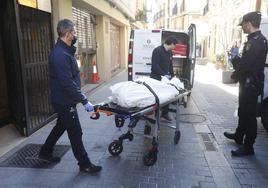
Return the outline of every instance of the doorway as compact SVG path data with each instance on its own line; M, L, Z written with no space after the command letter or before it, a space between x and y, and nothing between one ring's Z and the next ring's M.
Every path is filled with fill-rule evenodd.
M6 71L4 58L3 53L3 47L1 33L0 36L0 127L2 127L6 125L10 122L10 113L8 100L7 83Z

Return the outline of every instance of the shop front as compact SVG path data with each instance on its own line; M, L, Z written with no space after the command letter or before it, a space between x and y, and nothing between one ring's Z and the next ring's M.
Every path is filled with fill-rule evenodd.
M49 98L48 59L48 55L52 47L51 10L50 0L42 1L28 0L14 0L12 1L6 0L1 2L3 27L1 27L0 56L1 75L1 82L0 86L1 94L1 116L5 117L6 121L5 124L11 123L15 124L21 134L27 136L33 133L53 118L53 110L50 105Z
M9 105L8 101L7 86L6 71L5 66L3 54L3 48L1 34L0 37L0 127L2 127L8 124L10 120L9 117L10 119Z

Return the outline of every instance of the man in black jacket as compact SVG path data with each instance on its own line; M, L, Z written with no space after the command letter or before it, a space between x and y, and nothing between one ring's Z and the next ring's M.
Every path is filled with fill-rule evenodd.
M238 62L235 67L235 72L231 77L239 81L239 103L238 114L239 118L238 122L238 126L235 133L224 132L224 136L230 139L232 139L238 144L244 144L236 150L232 151L232 155L237 156L254 155L254 150L253 145L255 141L257 134L257 128L256 111L258 96L262 95L264 83L264 69L267 53L267 41L259 29L261 18L261 14L258 12L251 12L243 16L242 22L240 24L244 32L248 34L248 41L244 45L241 59Z
M39 158L51 162L59 162L60 158L56 156L53 156L53 149L56 143L66 130L69 138L74 155L77 160L80 167L80 171L90 173L99 172L102 168L101 166L97 166L91 163L83 144L82 139L82 131L77 112L76 106L78 103L82 103L88 112L93 111L93 105L88 101L86 97L81 91L80 72L76 60L74 56L76 49L73 45L74 45L76 41L75 30L73 22L67 19L63 19L58 22L57 29L58 35L59 37L57 42L49 56L49 72L51 92L51 99L52 105L57 113L58 117L57 122L46 140L39 153Z
M170 79L174 76L172 58L172 51L175 47L175 46L178 42L176 38L173 36L169 36L165 41L165 43L160 46L156 47L153 51L152 56L152 64L150 77L157 80L161 81L161 76L164 76ZM168 107L170 106L166 105L168 106L163 107L161 117L167 121L167 122L171 122L172 120L168 113Z

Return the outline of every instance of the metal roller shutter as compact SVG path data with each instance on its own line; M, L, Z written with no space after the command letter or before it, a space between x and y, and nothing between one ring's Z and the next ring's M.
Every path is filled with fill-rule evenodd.
M23 67L25 75L24 79L25 83L26 94L27 124L27 130L26 134L29 135L31 134L44 125L49 121L51 116L53 112L52 106L50 104L50 91L49 87L48 66L48 57L50 50L52 47L51 17L50 13L33 9L23 6L19 6L20 21L21 41L23 54Z
M95 16L86 11L75 7L72 7L72 10L74 22L76 26L77 35L78 39L78 49L79 53L83 52L87 52L92 50L96 50L96 44L95 25Z
M92 72L92 65L94 61L97 63L96 58L96 39L95 16L89 13L89 12L76 7L72 7L73 20L76 26L77 38L78 38L77 43L77 54L76 56L80 70L81 85L83 86L86 84L90 83Z

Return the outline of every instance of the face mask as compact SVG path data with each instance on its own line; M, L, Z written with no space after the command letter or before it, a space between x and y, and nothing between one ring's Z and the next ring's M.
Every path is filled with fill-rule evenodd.
M71 46L72 46L76 43L77 39L76 35L75 37L74 35L72 41Z

